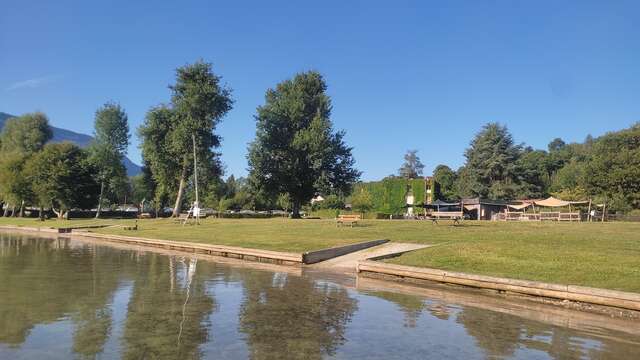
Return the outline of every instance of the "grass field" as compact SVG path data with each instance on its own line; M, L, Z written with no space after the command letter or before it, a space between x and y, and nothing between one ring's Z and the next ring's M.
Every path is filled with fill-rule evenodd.
M127 231L118 226L93 230L102 233L197 242L281 251L301 252L369 240L386 238L391 240L435 245L429 248L409 253L386 261L397 264L437 268L479 274L640 292L640 223L557 223L479 222L467 221L458 227L447 223L434 225L429 222L411 221L367 220L354 228L344 227L336 228L334 220L295 220L276 218L272 219L204 219L201 226L187 225L183 226L168 219L138 221L139 231ZM79 220L65 221L47 220L43 225L60 227L94 224L133 224L133 220ZM0 225L13 224L28 226L43 226L40 222L30 219L0 219Z

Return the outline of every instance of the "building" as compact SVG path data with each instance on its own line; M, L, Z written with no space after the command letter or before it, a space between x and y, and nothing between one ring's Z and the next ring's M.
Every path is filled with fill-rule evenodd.
M475 220L493 220L497 219L499 213L504 212L510 202L499 200L494 200L478 198L461 199L464 209L464 213L469 216L470 219Z

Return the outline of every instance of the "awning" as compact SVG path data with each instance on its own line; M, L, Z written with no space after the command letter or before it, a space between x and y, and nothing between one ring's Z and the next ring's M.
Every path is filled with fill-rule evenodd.
M568 206L572 204L586 204L590 202L588 201L566 201L558 199L553 197L549 197L549 198L535 202L536 205L548 207L559 207Z
M440 206L460 206L460 202L452 203L448 203L441 200L436 200L432 202L431 205Z
M515 205L509 204L511 205L506 205L509 207L517 210L521 210L526 208L532 205L533 204L527 203L523 203L525 204L519 204Z

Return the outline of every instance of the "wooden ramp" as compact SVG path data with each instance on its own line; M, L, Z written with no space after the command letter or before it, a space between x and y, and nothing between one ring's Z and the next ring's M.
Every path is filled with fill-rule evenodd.
M425 245L406 243L400 243L392 242L347 254L311 265L310 267L326 269L335 269L343 271L355 271L358 261L370 259L377 259L396 256L407 252L428 247L431 245Z

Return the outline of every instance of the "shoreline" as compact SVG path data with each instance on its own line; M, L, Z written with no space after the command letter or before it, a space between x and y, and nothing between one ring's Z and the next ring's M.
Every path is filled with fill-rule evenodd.
M382 279L389 282L419 284L450 284L472 289L492 290L501 294L514 295L532 299L550 299L554 305L564 305L556 302L571 302L579 304L589 304L612 309L624 310L627 314L616 314L615 312L599 310L594 312L636 319L640 319L640 293L635 293L571 285L564 285L462 273L442 270L391 264L368 260L358 262L355 272L357 277ZM133 237L92 233L84 229L75 229L68 231L52 228L26 227L3 225L0 230L33 234L71 236L113 243L121 243L138 246L156 248L187 253L203 254L223 258L230 258L247 261L308 268L304 261L305 253L291 253L245 248ZM578 307L581 311L593 312L592 308ZM379 244L380 240L372 240L370 244Z

